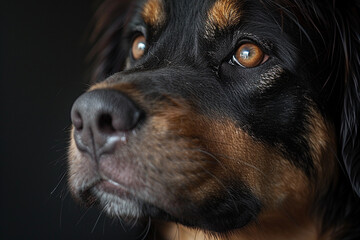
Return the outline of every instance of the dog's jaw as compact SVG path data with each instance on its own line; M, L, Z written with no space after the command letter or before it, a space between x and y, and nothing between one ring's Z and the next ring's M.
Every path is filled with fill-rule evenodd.
M138 205L140 204L133 201L125 198L121 198L117 195L116 195L102 191L95 187L92 191L95 197L98 199L99 203L103 210L105 210L108 215L122 219L126 221L128 219L126 218L133 219L138 219L144 217L143 215L141 206Z

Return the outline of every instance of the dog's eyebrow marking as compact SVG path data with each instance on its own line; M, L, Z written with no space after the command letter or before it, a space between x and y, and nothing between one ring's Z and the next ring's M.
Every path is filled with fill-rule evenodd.
M153 27L158 27L162 25L165 21L165 13L164 9L163 0L147 0L147 1L144 5L142 11L142 16L146 24Z
M215 33L215 29L224 30L229 27L236 25L240 22L241 16L241 10L239 1L235 0L217 0L207 13L207 19L205 27L206 34L209 38Z

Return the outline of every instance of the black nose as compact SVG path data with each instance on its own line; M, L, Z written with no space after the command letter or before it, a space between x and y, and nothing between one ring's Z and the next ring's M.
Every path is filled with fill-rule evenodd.
M123 94L118 91L111 89L101 89L99 90L95 90L82 94L74 103L71 112L71 117L74 128L74 138L79 150L87 152L96 158L105 153L113 153L115 146L118 142L126 142L129 130L135 129L142 115L142 111L137 107L133 101Z

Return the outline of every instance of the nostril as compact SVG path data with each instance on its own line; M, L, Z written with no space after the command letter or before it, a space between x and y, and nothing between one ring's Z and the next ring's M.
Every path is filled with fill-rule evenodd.
M106 133L112 133L116 131L116 130L113 125L113 116L112 118L111 114L104 113L100 115L98 119L98 128L101 132Z
M74 128L74 138L79 150L81 148L92 153L98 151L99 155L105 149L110 149L113 145L114 139L122 139L127 132L137 127L144 114L142 110L128 97L119 91L110 89L99 89L82 94L74 103L71 112L71 118Z
M79 131L83 129L83 120L81 114L77 111L75 111L72 116L72 122L75 128L75 129Z

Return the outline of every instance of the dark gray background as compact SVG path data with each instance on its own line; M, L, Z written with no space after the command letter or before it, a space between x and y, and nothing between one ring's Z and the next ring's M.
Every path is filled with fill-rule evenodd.
M22 0L0 1L0 146L0 175L1 179L0 206L0 239L137 239L138 232L124 232L118 222L114 222L100 213L97 209L85 210L75 204L70 195L66 186L66 177L60 181L66 170L66 152L70 122L69 114L72 103L80 93L87 88L87 66L85 56L89 49L88 38L91 27L91 20L96 4L88 0L34 1Z

